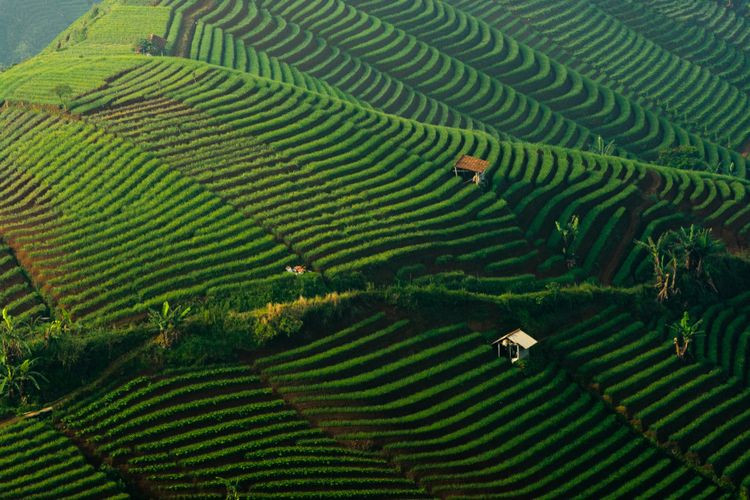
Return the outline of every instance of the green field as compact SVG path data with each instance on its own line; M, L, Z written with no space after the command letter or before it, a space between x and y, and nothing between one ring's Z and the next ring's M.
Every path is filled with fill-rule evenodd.
M71 4L28 8L23 18L48 36L35 37L38 55L0 73L0 378L0 498L446 498L655 499L746 498L750 495L750 178L750 24L743 6L705 0L521 0L106 0L52 28L47 25ZM521 363L513 363L491 342L519 327L539 341ZM21 23L0 14L0 41ZM482 167L476 172L454 168L465 155Z

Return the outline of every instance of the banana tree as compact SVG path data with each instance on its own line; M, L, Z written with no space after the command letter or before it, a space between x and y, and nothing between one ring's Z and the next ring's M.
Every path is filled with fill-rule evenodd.
M654 286L657 291L657 300L662 303L680 292L677 286L678 265L677 259L673 252L669 247L667 237L664 234L655 240L650 236L646 242L636 240L636 244L646 249L649 253L652 262L654 277Z
M2 309L2 323L0 323L0 347L2 350L0 354L10 361L22 357L25 346L19 326L7 307Z
M562 240L562 252L569 270L575 267L577 263L577 257L574 250L574 246L578 237L579 232L580 220L577 215L572 215L565 223L555 221L556 229Z
M608 144L602 136L598 136L593 143L589 149L593 153L600 155L612 156L615 152L616 148L615 142L611 140Z
M37 359L27 359L18 364L12 364L3 354L0 358L0 395L11 401L19 400L24 404L28 402L28 390L29 386L34 387L37 391L41 389L39 381L48 382L45 376L39 372L32 369Z
M673 342L676 352L677 357L684 360L691 344L695 337L704 334L701 326L703 320L693 321L687 311L685 311L680 321L671 325L670 328L674 335Z
M170 346L177 340L180 327L192 312L192 308L179 305L175 307L171 307L168 301L164 301L160 310L149 310L149 320L151 324L160 335L159 339L160 343L166 347Z
M681 256L686 272L693 277L699 282L703 283L716 290L711 276L709 260L716 255L722 252L724 248L722 243L712 237L711 229L700 228L694 225L678 229L673 235L675 251Z

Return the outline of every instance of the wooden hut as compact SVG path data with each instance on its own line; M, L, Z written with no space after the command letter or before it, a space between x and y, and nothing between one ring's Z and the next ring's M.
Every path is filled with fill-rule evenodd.
M529 357L529 350L539 342L522 330L517 329L501 337L491 344L497 346L498 357L502 357L507 355L511 362L515 363L520 360L525 359Z
M489 162L479 158L467 155L464 155L458 159L454 165L454 171L456 176L469 174L471 177L471 181L478 185L482 180L483 173L489 168Z

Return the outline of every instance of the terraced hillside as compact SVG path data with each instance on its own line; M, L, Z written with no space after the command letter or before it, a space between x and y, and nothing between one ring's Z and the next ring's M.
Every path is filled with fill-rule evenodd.
M464 324L411 333L404 322L380 325L381 318L371 318L365 328L354 327L312 343L256 362L266 380L295 405L303 415L346 442L363 443L381 450L434 494L444 498L485 498L489 496L569 498L578 495L588 498L650 496L655 498L712 496L715 490L674 463L663 453L650 448L576 385L554 364L525 377L495 358L480 334L468 332Z
M181 369L111 383L69 403L56 414L55 423L98 459L120 472L132 493L161 498L224 498L229 487L259 498L439 498L538 497L628 498L637 495L653 498L720 498L717 487L645 440L554 363L523 373L495 355L484 340L493 332L477 333L463 324L437 324L428 330L409 318L377 313L340 330L290 349L258 358L254 365L226 365L197 369Z
M312 498L335 492L336 498L380 498L416 499L428 497L413 482L399 475L383 458L371 453L347 449L302 419L244 366L228 366L201 370L188 370L132 380L121 386L78 403L69 410L64 420L66 427L80 439L86 440L98 455L110 458L115 466L126 468L128 476L140 478L139 486L160 497L226 498L226 483L248 492L255 498Z
M0 303L5 304L11 313L20 316L31 316L44 314L46 308L32 284L18 263L10 248L6 245L0 245Z
M716 366L684 365L670 351L671 339L656 332L648 332L644 325L626 314L610 309L603 311L593 318L555 336L551 345L574 370L593 381L605 395L621 406L647 430L691 453L712 467L715 472L744 485L750 484L750 457L747 452L747 422L750 417L750 392L736 381L727 383L724 373ZM737 364L745 364L746 352L737 352ZM713 344L719 340L708 337L704 342ZM720 335L714 327L713 336Z
M112 321L137 315L166 299L181 300L189 296L223 294L249 283L283 278L285 266L301 262L331 278L357 272L384 283L402 269L419 263L429 273L465 272L487 280L560 276L567 272L555 253L560 239L553 226L557 219L575 214L583 216L578 252L584 259L582 270L608 283L631 283L649 273L645 253L632 242L693 221L722 230L731 245L745 246L748 222L746 182L697 174L679 174L626 160L546 147L501 142L486 133L423 125L281 83L190 64L153 61L139 64L69 103L72 114L10 105L1 117L14 131L3 154L7 168L35 179L58 178L47 189L32 183L31 192L46 191L29 205L26 198L12 198L6 231L39 287L74 315ZM450 171L453 160L465 153L485 158L494 166L487 177L488 193L472 188ZM116 159L106 170L92 170L87 166L103 158ZM625 231L629 237L616 243L610 235ZM100 242L76 250L86 238ZM145 195L150 203L131 203Z
M40 55L0 73L0 310L0 419L0 493L0 498L519 498L650 499L744 498L750 495L750 400L748 396L750 195L746 156L750 151L750 40L741 11L710 0L392 0L104 0L60 33ZM492 341L518 327L536 340L528 359L513 365Z
M436 124L477 128L498 136L509 134L522 140L586 149L598 134L616 142L623 152L652 161L660 149L680 145L698 146L707 163L744 173L745 160L739 154L750 134L747 123L742 122L746 95L717 77L679 67L673 81L706 91L703 96L682 95L661 84L658 95L649 90L661 83L656 79L652 82L631 71L627 83L639 92L629 92L619 80L603 81L549 48L546 37L558 37L565 28L545 17L560 31L539 33L537 50L526 37L514 38L513 31L493 18L498 8L518 15L525 24L530 22L522 13L549 10L516 2L488 4L475 0L464 2L406 0L388 3L352 0L270 2L241 0L218 2L168 2L196 22L189 47L177 47L178 54L259 74L289 79L282 70L274 71L272 66L283 63L337 87L385 111ZM666 78L679 58L663 50L666 67L657 74ZM586 15L571 3L547 2L566 10L558 15ZM603 30L608 30L616 21L605 23L595 16L587 22L599 22ZM668 92L682 99L662 105ZM722 117L716 124L707 123L706 115ZM624 56L620 59L637 64L641 59ZM616 73L606 64L601 70ZM652 105L644 96L661 104ZM687 74L696 81L685 80Z
M47 423L41 422L25 421L3 427L0 436L0 445L2 469L0 473L0 498L11 500L21 498L56 499L93 498L120 500L130 498L122 489L103 474L94 470L85 460L81 453L70 440Z
M748 371L750 351L747 344L750 331L750 326L748 322L748 294L744 293L722 304L714 305L701 311L696 311L696 315L702 313L706 334L697 340L697 349L698 355L719 365L727 372L738 378L747 385L750 380L750 372Z
M288 252L259 227L195 181L165 167L161 162L127 142L81 122L59 115L10 108L2 114L3 126L13 127L20 135L3 152L3 169L12 174L25 176L31 184L33 203L27 203L22 199L11 207L13 216L5 230L34 279L58 303L78 317L94 312L111 321L143 311L148 302L159 303L166 292L174 299L207 292L209 288L236 287L245 281L266 279L277 272L277 266L293 262ZM91 169L92 164L107 164L108 168Z

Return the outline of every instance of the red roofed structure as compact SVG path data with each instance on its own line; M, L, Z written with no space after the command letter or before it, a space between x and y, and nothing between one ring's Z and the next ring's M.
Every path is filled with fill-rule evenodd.
M489 168L489 162L485 160L467 155L463 155L456 163L455 168L459 170L464 170L473 172L481 174L482 173Z
M464 155L458 159L454 166L454 171L457 177L459 175L459 171L463 173L468 172L473 173L471 181L478 185L481 183L483 174L489 167L489 162L485 160L468 155Z

